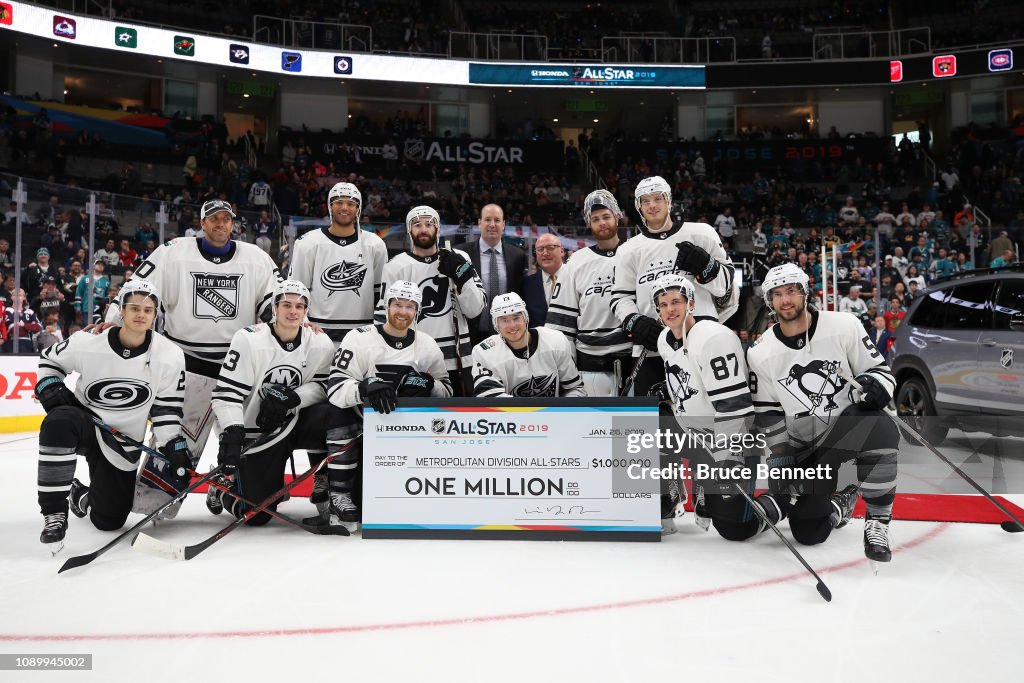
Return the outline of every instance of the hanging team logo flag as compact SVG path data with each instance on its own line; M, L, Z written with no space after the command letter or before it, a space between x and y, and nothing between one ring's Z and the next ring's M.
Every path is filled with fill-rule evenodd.
M114 39L115 45L119 47L131 49L136 49L138 42L137 30L133 28L119 26L115 28Z
M9 3L0 2L0 24L7 25L11 25L13 21L13 8Z
M175 35L174 38L174 53L178 55L193 57L195 56L195 41L193 37Z
M58 15L53 15L53 34L56 36L73 40L77 37L77 24L75 19Z
M956 76L957 71L957 61L955 55L941 55L933 58L933 76L937 78Z

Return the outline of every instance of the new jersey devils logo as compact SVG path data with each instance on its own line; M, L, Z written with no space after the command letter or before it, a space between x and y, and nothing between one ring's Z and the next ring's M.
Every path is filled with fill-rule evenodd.
M847 380L840 376L841 365L840 361L814 360L804 366L794 365L786 378L778 380L782 387L807 409L792 416L796 418L814 415L827 424L832 412L839 407L833 397L847 384Z
M439 275L425 279L418 283L422 296L422 303L419 314L419 319L438 317L444 317L451 309L450 279Z
M363 263L342 261L325 269L320 277L320 284L329 291L328 298L335 292L346 291L354 291L358 295L367 273L367 268Z

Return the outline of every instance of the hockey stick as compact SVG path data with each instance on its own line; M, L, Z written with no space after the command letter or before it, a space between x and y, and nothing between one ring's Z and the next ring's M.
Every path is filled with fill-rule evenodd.
M146 453L152 457L156 457L169 462L166 456L162 453L125 434L113 426L108 424L92 413L89 413L91 419L96 426L103 430ZM185 469L179 467L176 472L177 476L182 477L187 474Z
M450 290L452 310L452 326L454 338L454 346L457 370L460 384L464 384L464 366L462 361L460 331L458 320L459 311L455 285L454 281L450 280ZM451 240L445 240L445 249L452 251ZM459 393L463 392L465 387L460 387Z
M1024 531L1024 523L1019 519L979 484L931 444L919 433L898 416L894 409L886 407L885 412L894 418L899 427L903 429L907 435L917 440L925 446L938 458L950 467L971 486L1008 517L1011 521L1004 521L1000 523L1000 527L1007 532L1015 533Z
M263 512L287 524L316 535L323 535L324 533L319 527L306 524L292 517L268 508ZM255 507L256 504L245 498L238 492L231 489L215 479L208 482L208 485L214 487L235 499L241 503L250 507ZM192 472L194 475L199 473Z
M831 592L820 577L788 539L783 535L767 516L759 504L757 504L749 494L741 487L739 483L734 482L734 486L746 500L748 504L754 511L757 516L774 532L805 568L817 581L816 589L820 596L827 602L831 602L832 598Z
M246 512L243 516L236 519L210 537L196 544L191 545L175 544L158 540L144 533L139 533L131 543L134 548L169 559L190 560L205 550L231 532L276 502L286 493L302 482L312 476L328 463L332 461L336 454L331 454L318 464L270 495L260 503ZM346 529L345 533L336 535L349 535Z
M123 541L136 533L151 521L155 520L158 516L173 505L185 499L187 495L209 481L223 470L223 466L217 466L212 470L194 481L182 491L170 497L168 501L129 529L121 534L99 549L90 553L69 558L58 570L58 574L64 571L88 564ZM260 445L263 441L268 441L277 434L274 432L254 442L253 446ZM93 415L93 420L99 425L104 423ZM111 433L115 433L116 429L107 425ZM129 439L123 433L117 432L122 438ZM137 443L141 447L150 450L146 445ZM152 451L160 457L165 457L157 451Z
M627 378L620 392L619 396L624 397L628 394L632 387L635 380L638 375L641 368L649 353L649 349L645 346L641 351L630 374Z
M196 480L189 486L177 495L170 498L166 503L121 534L99 549L87 554L69 558L58 570L58 574L70 569L88 564L129 537L134 535L143 527L174 504L182 500L190 493L223 471L223 466L218 466L204 476Z

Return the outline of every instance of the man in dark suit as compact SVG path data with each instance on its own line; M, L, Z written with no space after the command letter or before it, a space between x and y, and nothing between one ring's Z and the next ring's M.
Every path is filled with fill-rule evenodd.
M868 331L868 337L887 363L889 360L889 347L891 343L892 335L887 328L885 319L882 315L874 318L873 326Z
M489 302L499 294L515 292L524 298L524 280L527 263L526 253L520 248L502 242L505 226L505 221L502 208L494 203L483 206L478 222L481 236L479 240L471 240L464 243L461 247L469 256L480 277L486 291ZM489 311L489 304L483 314L469 321L472 343L475 345L495 332Z
M538 268L536 272L526 278L524 286L525 290L523 297L526 303L530 326L541 326L545 324L548 305L554 288L557 284L558 274L564 262L564 249L558 237L550 232L540 236L535 243L534 248Z

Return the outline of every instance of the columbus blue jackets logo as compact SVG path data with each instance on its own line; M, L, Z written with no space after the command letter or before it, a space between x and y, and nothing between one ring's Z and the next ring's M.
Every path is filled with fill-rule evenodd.
M237 318L238 308L239 282L242 274L198 273L192 272L195 296L194 297L193 314L198 319L208 319L212 320L231 319Z
M423 296L418 318L421 320L425 318L442 317L448 314L451 308L450 279L439 275L423 280L417 284Z
M343 261L325 269L320 277L320 283L328 292L328 298L335 292L346 291L354 291L358 295L367 273L367 269L364 263Z
M124 378L116 378L93 381L84 391L85 398L89 404L98 408L114 411L124 411L138 408L148 403L152 397L152 392L148 384L139 380Z
M670 395L678 411L682 412L686 412L685 403L688 399L698 394L698 390L690 386L691 373L683 370L679 365L666 365L666 380Z
M515 386L510 393L514 396L519 397L553 397L557 396L557 378L553 376L544 377L534 376Z
M805 407L805 411L793 415L794 419L813 415L827 424L833 411L839 408L833 397L847 384L847 380L840 376L841 361L814 360L804 366L794 365L786 378L779 380L780 385Z

